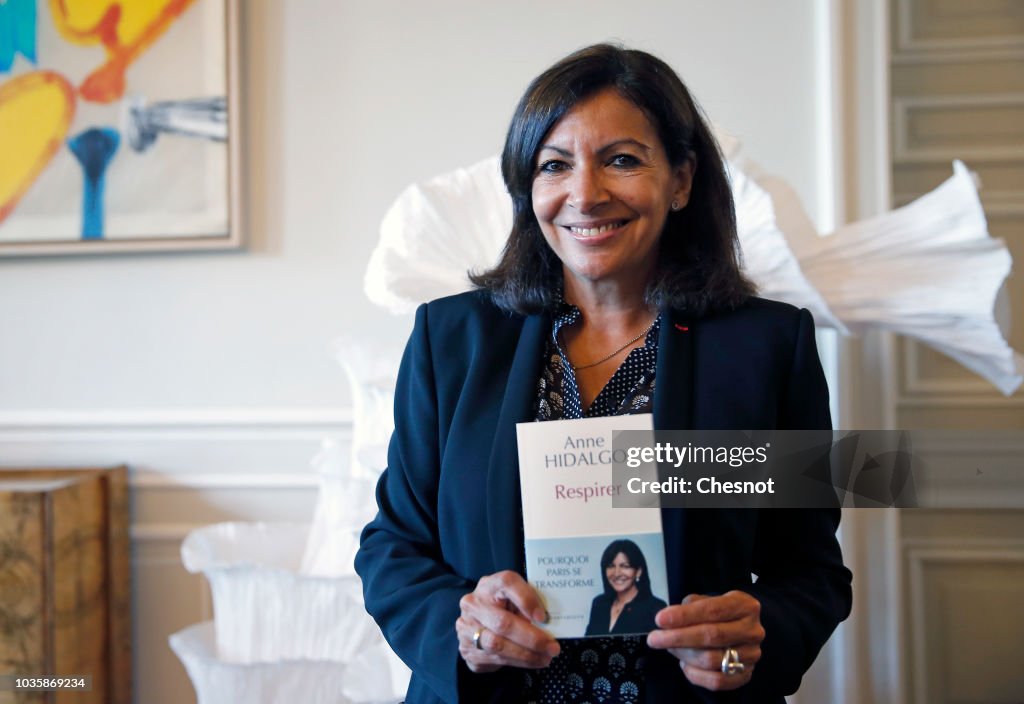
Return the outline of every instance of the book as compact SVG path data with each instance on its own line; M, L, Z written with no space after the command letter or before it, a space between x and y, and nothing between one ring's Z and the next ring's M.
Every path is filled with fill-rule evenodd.
M556 638L645 634L654 628L654 615L668 600L667 578L660 511L655 500L649 507L615 508L612 500L627 489L613 477L613 441L615 431L654 429L651 414L621 416L516 424L524 527L527 579L541 595L551 619L543 627Z

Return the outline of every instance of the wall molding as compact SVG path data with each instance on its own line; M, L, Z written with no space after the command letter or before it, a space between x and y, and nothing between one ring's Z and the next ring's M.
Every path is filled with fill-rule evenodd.
M193 522L153 523L138 523L130 527L130 537L133 542L146 543L178 542L183 540L192 531L208 525L207 523Z
M1024 560L1024 538L962 537L905 537L902 542L906 551L915 551L926 554L938 553L942 555L967 551L974 555L976 551L1019 552Z
M919 447L930 453L953 457L960 456L980 456L997 457L1024 453L1024 431L963 431L925 430L920 432Z
M1009 190L1005 191L987 190L983 189L978 192L986 216L1024 216L1024 191ZM893 196L894 207L901 207L921 197L925 193L901 192L896 192Z
M898 51L892 54L891 61L894 66L930 65L954 63L975 63L1024 60L1024 41L1020 46L990 47L962 47L950 46L935 48L926 52L912 51Z
M1013 409L1024 408L1024 397L1019 392L1011 397L1005 397L993 391L990 396L963 393L959 395L942 392L929 393L925 396L901 396L897 401L898 408L915 409L925 408L932 409L939 408L956 410L975 409Z
M925 39L905 38L902 33L897 45L896 52L901 56L906 56L912 54L924 54L949 55L955 52L962 55L967 55L997 53L1014 54L1024 48L1024 39L1017 35L1001 37L967 37L954 39L948 38Z
M1024 49L1024 36L1020 35L947 37L937 38L922 38L914 35L913 4L907 0L901 0L897 2L898 11L896 17L896 47L895 52L900 54L926 52L975 51L1013 50Z
M984 189L979 192L986 215L1009 216L1024 216L1024 190L1013 190L1001 191Z
M904 399L913 396L924 396L933 397L939 395L955 398L960 395L982 396L986 394L998 394L997 389L987 381L973 374L962 378L931 378L922 376L919 363L919 350L925 346L913 339L908 339L902 341L902 362L903 392L896 402L901 404ZM965 367L964 372L970 373Z
M912 112L917 111L986 107L1024 107L1024 93L1013 92L997 94L958 94L938 96L893 96L893 150L895 164L947 163L955 159L994 162L1013 162L1024 159L1024 146L1003 146L911 147L908 129Z
M947 378L927 377L922 375L919 362L919 351L928 347L913 338L903 338L901 346L901 382L899 394L895 402L901 408L917 408L992 409L1024 408L1024 395L1019 390L1010 396L1004 396L994 385L965 367L963 369L965 376L961 378Z
M206 489L318 489L320 484L319 475L311 471L304 473L268 473L242 472L218 474L202 474L191 472L186 473L166 474L142 470L130 472L129 485L134 489L157 490Z
M18 430L63 431L145 431L164 432L197 429L208 431L219 429L238 430L277 430L296 429L305 430L324 427L351 426L353 419L352 408L281 408L277 407L221 408L199 408L68 410L62 409L0 410L0 432Z
M926 678L927 666L926 653L923 645L927 643L925 601L925 570L927 565L938 563L969 565L981 562L1004 562L1014 564L1024 564L1024 544L1017 541L979 539L971 541L971 545L963 545L963 541L946 540L944 547L918 547L910 545L904 547L905 563L909 578L908 582L911 622L914 695L913 700L922 702L928 690Z
M1024 430L986 431L918 430L910 433L911 451L915 459L913 467L914 489L919 506L932 510L949 509L1003 510L1018 510L1024 506L1024 483L1019 475L1020 457L1024 456ZM1019 543L1024 546L1024 538Z
M344 449L350 444L353 430L353 412L347 408L318 409L314 408L197 408L189 409L127 409L88 411L47 410L0 411L0 464L8 466L99 466L124 463L130 466L132 486L157 489L180 488L304 488L316 485L310 464L326 438L335 441Z

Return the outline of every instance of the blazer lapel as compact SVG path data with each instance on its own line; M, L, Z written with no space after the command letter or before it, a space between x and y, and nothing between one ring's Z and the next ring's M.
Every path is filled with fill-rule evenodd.
M693 421L693 325L681 315L667 309L660 314L660 327L656 365L654 405L653 411L655 428L662 430L683 430L691 428Z
M537 382L541 372L544 337L551 330L547 315L532 315L525 319L515 351L495 434L488 470L488 524L495 571L506 570L522 571L521 548L523 542L516 423L532 421L537 391ZM511 513L508 506L516 507Z
M653 418L655 430L690 430L694 426L693 391L694 357L693 324L681 315L669 310L662 310L656 366ZM666 564L670 593L670 603L679 603L687 593L685 567L686 509L670 509L662 508L661 513L666 555Z

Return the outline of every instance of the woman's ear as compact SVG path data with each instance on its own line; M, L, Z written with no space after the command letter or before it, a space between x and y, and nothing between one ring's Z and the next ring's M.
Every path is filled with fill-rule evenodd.
M637 568L637 573L635 577L635 583L639 583L643 574L643 568Z
M691 151L685 161L674 169L675 188L673 194L673 210L683 209L688 203L697 162L696 155Z

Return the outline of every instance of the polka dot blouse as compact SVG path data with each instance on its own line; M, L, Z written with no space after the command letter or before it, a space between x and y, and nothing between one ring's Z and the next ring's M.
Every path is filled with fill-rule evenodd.
M634 704L643 701L643 679L639 661L649 652L642 637L594 637L561 640L561 654L544 670L524 672L524 694L522 701L537 704ZM563 326L577 324L583 317L578 307L563 303L557 311L545 351L545 363L539 382L535 420L540 421L621 415L651 412L658 341L659 321L648 332L645 344L632 350L587 410L583 412L577 382L570 362L559 341L559 332Z

